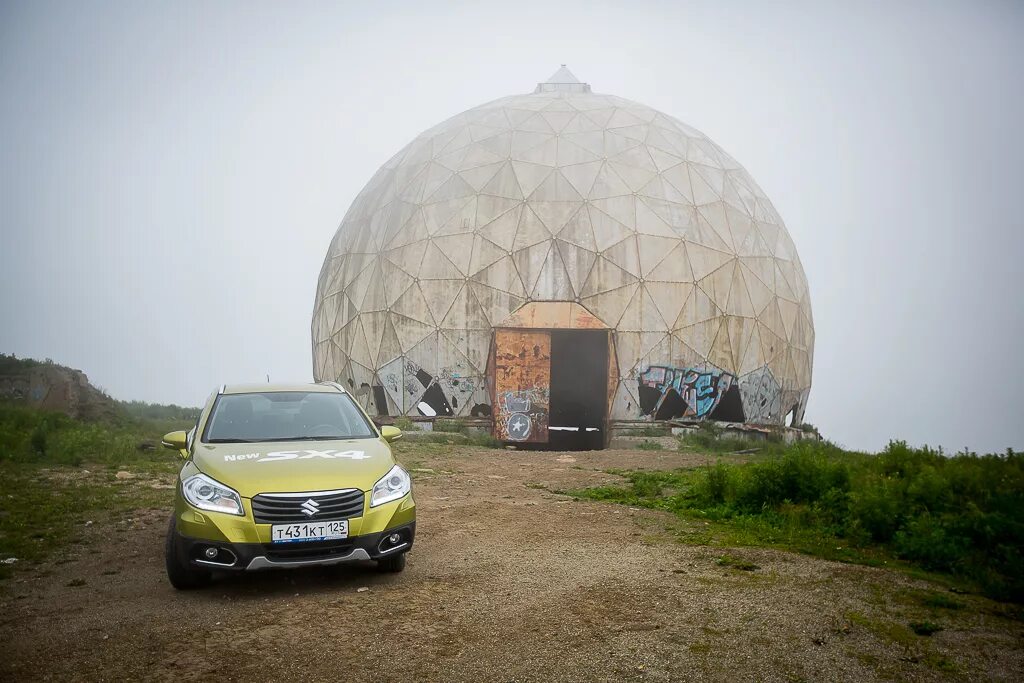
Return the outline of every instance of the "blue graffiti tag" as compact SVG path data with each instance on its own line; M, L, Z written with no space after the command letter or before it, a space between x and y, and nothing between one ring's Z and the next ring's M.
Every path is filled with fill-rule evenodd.
M656 414L671 389L675 390L686 403L686 408L682 416L702 419L713 411L735 380L733 375L717 369L680 368L669 366L650 366L640 374L640 384L658 390L661 395L650 414Z

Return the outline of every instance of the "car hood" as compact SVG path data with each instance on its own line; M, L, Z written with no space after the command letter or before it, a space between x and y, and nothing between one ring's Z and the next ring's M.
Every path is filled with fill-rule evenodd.
M302 492L354 488L370 491L375 483L396 464L389 446L382 438L321 441L303 441L248 443L197 443L192 454L194 464L202 472L237 491L243 497L250 498L260 493Z

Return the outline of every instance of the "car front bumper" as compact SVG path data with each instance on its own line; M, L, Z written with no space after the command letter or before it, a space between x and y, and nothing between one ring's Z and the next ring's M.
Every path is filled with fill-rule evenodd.
M186 503L179 493L175 503L175 534L173 544L181 564L200 568L235 571L326 565L363 560L377 560L409 551L414 541L416 516L414 499L411 493L400 499L374 507L366 507L359 516L348 519L350 537L336 540L282 543L271 543L271 524L255 523L249 499L243 499L246 514L242 516L196 510ZM386 540L393 534L400 534L400 540L394 545ZM210 547L218 551L211 557L205 553Z
M229 571L249 571L280 568L294 568L308 566L324 566L356 561L378 560L409 551L412 547L415 536L415 521L376 533L366 534L339 540L288 543L238 543L189 537L181 534L175 534L174 547L180 561L199 568ZM391 537L396 534L400 537L398 542L391 542ZM212 556L207 553L211 548L216 552Z

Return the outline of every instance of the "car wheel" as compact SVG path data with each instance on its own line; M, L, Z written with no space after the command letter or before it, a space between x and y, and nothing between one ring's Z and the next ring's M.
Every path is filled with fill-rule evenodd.
M175 547L176 525L175 516L172 513L165 542L165 560L167 575L172 586L179 590L188 590L203 587L211 581L211 573L182 563L177 554Z
M378 571L386 573L398 573L403 571L406 565L406 553L402 553L381 559L377 561L377 565Z

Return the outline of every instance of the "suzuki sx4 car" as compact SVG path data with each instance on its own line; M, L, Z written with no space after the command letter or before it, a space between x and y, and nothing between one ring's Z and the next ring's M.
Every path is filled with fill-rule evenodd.
M387 425L379 430L352 397L339 384L224 386L209 399L193 430L173 432L164 436L164 445L179 451L184 459L165 545L167 576L176 589L194 588L207 583L213 571L246 571L344 563L352 561L375 561L380 571L401 572L415 536L415 510L410 475L396 463L388 443L402 437L399 429Z

